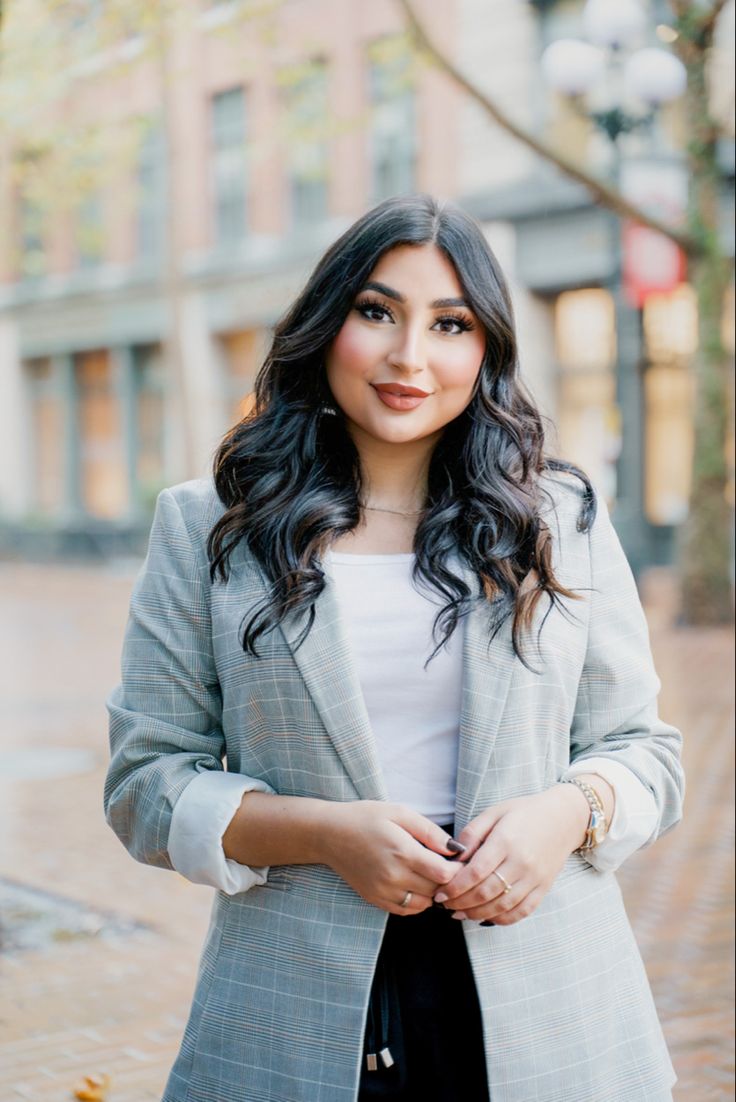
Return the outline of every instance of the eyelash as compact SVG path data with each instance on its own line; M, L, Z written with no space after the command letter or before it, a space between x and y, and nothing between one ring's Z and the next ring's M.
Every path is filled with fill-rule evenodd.
M394 316L390 309L383 303L378 300L372 299L366 299L356 304L355 309L364 316L367 316L365 312L369 309L378 309L383 311L394 321ZM475 328L474 324L461 314L447 313L438 318L437 321L442 322L450 321L458 325L461 331L470 331Z

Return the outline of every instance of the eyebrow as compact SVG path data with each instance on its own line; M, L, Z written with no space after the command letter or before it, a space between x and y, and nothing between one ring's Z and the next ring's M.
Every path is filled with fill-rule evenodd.
M398 291L378 281L369 281L364 284L363 290L373 290L399 302L403 304L406 300L404 296ZM470 308L466 300L461 297L450 297L433 300L429 305L431 309L461 306Z

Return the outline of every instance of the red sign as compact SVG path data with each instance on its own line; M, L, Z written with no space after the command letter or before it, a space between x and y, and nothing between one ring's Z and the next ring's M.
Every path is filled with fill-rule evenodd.
M631 222L625 222L623 226L623 282L624 292L629 302L638 308L642 307L648 295L657 292L670 292L686 278L686 259L682 250L670 239L645 226Z
M686 279L686 258L681 249L669 238L646 227L631 221L624 221L622 232L623 291L632 305L641 308L649 294L669 292ZM645 211L674 226L682 226L687 203L688 183L685 165L679 160L673 161L666 158L640 156L625 159L622 164L620 181L622 193Z

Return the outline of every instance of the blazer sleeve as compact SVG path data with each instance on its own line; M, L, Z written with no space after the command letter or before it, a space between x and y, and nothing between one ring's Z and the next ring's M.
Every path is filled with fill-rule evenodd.
M682 736L678 729L659 718L657 700L661 684L654 667L647 624L632 572L612 524L605 502L599 497L596 518L588 534L590 559L591 602L587 648L576 700L570 738L570 761L577 764L588 759L608 760L626 767L652 795L656 812L645 847L681 821L685 784L681 760Z
M226 746L221 725L221 693L213 656L209 595L209 568L203 540L193 542L174 494L166 489L158 496L146 560L135 583L123 645L121 679L107 699L111 758L104 786L104 811L108 823L134 858L143 863L169 869L176 868L168 846L174 808L191 782L206 772L222 774ZM261 780L237 775L243 790L274 791ZM263 883L267 869L253 870L252 883ZM214 883L183 868L182 873L197 882ZM198 816L207 817L209 805L199 803ZM213 800L212 816L222 815ZM210 828L202 818L203 835ZM246 876L240 891L251 882Z

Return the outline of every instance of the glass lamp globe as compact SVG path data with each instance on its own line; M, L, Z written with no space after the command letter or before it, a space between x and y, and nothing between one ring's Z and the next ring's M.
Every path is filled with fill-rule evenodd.
M583 23L586 35L590 42L603 47L618 48L634 43L646 25L646 15L641 5L635 0L587 0L583 13Z
M593 87L601 75L604 67L604 58L601 51L588 43L573 39L560 39L546 48L541 57L541 65L543 76L551 88L565 95L583 95Z
M640 99L653 106L668 103L678 98L686 90L687 74L684 64L672 54L657 48L646 48L636 52L627 61L624 72L624 78L628 91Z

